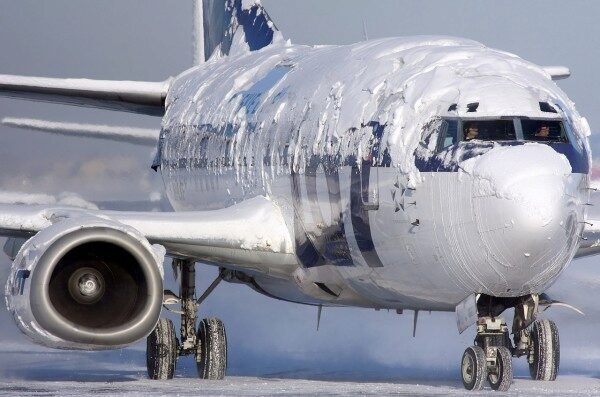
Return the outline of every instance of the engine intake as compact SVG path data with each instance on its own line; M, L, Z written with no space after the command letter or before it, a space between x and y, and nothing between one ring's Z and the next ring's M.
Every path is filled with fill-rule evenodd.
M115 348L133 343L149 334L158 320L162 304L162 257L164 251L153 249L146 239L135 230L114 222L95 218L82 225L81 221L69 220L60 222L44 230L26 242L15 259L12 273L7 285L7 303L19 327L37 342L53 347L89 349Z

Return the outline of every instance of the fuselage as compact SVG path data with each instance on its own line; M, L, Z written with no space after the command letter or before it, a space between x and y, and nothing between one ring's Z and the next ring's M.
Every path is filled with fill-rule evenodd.
M279 205L295 244L296 270L286 277L273 278L255 271L255 280L265 292L279 298L302 302L402 309L453 310L456 304L473 292L499 296L518 296L545 291L572 259L578 247L588 195L590 154L588 140L589 128L572 103L542 69L515 56L466 40L441 37L423 37L375 40L348 46L271 46L256 52L209 62L177 76L168 95L157 158L170 202L177 211L222 209L262 195ZM226 265L244 271L244 262Z

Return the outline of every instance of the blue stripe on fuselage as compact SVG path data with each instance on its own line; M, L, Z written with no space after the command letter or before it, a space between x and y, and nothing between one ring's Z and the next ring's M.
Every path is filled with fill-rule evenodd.
M296 245L297 255L304 267L313 267L328 264L339 266L354 266L345 232L342 216L342 212L339 175L337 166L328 161L323 161L317 156L313 156L305 169L304 176L292 171L292 178L294 203ZM322 165L327 188L327 197L331 213L331 223L326 225L321 209L317 189L317 169ZM307 213L311 214L312 220L319 229L318 233L308 231L303 220ZM301 193L301 182L303 178L307 194L306 200L302 200Z
M369 215L363 204L369 200L370 172L372 167L377 167L380 161L385 167L390 165L389 153L386 149L380 157L380 144L385 126L374 121L364 126L372 128L373 139L370 160L363 160L359 168L356 157L352 156L344 159L338 156L328 156L324 157L313 155L305 168L304 177L292 168L292 193L293 197L296 253L303 267L312 267L330 264L341 266L354 266L344 226L341 201L339 168L343 166L351 166L350 195L350 219L354 233L354 238L364 260L369 267L383 267L382 262L376 251L372 236ZM331 210L332 223L326 226L321 212L317 188L317 168L323 166L327 187L327 195ZM324 226L318 234L310 232L305 225L305 215L311 213L312 220L315 224ZM303 201L302 194L302 180L305 184L307 197Z

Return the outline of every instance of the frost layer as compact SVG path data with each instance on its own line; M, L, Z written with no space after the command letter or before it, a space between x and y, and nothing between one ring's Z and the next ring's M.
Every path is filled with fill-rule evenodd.
M280 42L257 52L212 61L184 73L176 78L167 98L167 111L162 125L160 162L170 198L175 199L186 177L201 161L213 174L232 169L237 173L237 184L245 189L241 196L268 193L271 177L290 171L290 165L300 173L313 155L346 159L367 157L374 123L385 126L381 148L390 154L392 165L408 176L411 185L417 185L422 178L414 164L414 153L420 140L423 126L433 118L449 115L449 105L458 104L458 110L451 115L484 117L519 116L546 118L550 115L541 111L539 105L541 101L557 104L568 115L581 141L590 133L588 123L576 111L573 104L551 79L545 70L512 54L488 48L475 41L445 37L418 37L381 39L345 46L294 46ZM477 114L467 113L467 103L480 102Z

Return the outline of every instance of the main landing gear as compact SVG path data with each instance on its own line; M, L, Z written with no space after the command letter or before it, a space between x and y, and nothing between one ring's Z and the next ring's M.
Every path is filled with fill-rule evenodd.
M198 376L202 379L218 380L224 378L227 365L227 342L224 324L219 318L204 318L196 329L198 307L222 280L221 274L217 278L200 298L195 299L195 271L194 262L180 259L173 259L173 267L176 272L180 272L181 276L180 297L169 291L165 291L165 304L173 304L180 303L182 311L176 311L181 317L180 337L178 340L172 320L161 318L153 331L147 338L147 348L146 353L148 374L150 378L164 380L173 378L178 356L194 355L197 363Z
M478 317L477 332L473 346L468 347L464 352L461 363L461 374L464 387L469 390L481 390L484 386L486 379L493 390L506 391L510 388L513 378L512 357L526 357L528 362L532 379L550 381L555 380L559 370L560 350L558 330L554 322L547 320L535 320L538 312L539 297L534 295L518 298L498 298L482 295L477 302ZM498 316L509 307L515 307L515 314L512 330L514 345L510 340L508 328L505 321Z

